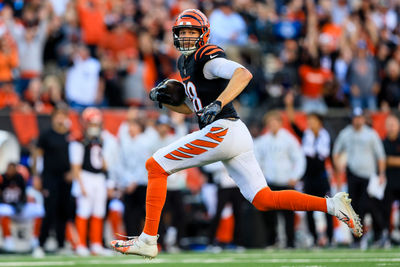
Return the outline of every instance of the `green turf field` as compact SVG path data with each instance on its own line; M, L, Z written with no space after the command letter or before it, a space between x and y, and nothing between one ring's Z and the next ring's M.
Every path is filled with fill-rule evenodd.
M28 266L135 266L151 265L164 266L205 266L209 267L214 266L279 266L285 267L294 266L307 266L311 267L334 266L366 267L371 266L400 266L400 249L380 250L369 250L365 251L346 249L326 249L324 250L294 250L290 251L286 250L273 251L257 250L249 250L240 253L228 252L224 252L219 254L199 253L161 254L155 259L149 260L134 256L117 255L113 257L94 257L80 258L73 256L68 257L62 256L49 256L43 259L34 259L30 256L0 255L0 267L15 266L19 267Z

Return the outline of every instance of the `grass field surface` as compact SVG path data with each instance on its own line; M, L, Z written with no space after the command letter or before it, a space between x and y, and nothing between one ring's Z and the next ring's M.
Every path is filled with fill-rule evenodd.
M161 254L154 259L149 260L136 256L117 255L112 257L81 257L49 256L43 259L34 259L30 256L6 255L0 255L0 266L3 267L13 266L17 267L32 266L107 266L142 266L146 265L169 266L205 266L209 267L216 266L242 266L246 267L255 266L279 266L283 267L298 266L308 267L337 266L363 267L376 266L400 266L400 248L385 250L369 250L365 251L346 249L304 250L277 250L273 251L259 250L248 250L244 252L237 253L233 252L223 252L218 254L185 252L176 254Z

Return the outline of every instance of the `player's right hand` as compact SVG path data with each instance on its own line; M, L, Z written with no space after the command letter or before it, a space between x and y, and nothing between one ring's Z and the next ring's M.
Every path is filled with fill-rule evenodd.
M162 103L169 104L171 104L171 96L163 91L166 89L166 84L168 80L169 79L166 79L160 83L150 91L149 96L149 97L152 101L159 102L159 107L162 108Z

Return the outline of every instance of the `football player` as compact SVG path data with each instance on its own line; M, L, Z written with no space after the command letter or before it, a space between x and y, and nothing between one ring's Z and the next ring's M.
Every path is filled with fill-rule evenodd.
M75 180L72 187L72 193L76 198L77 207L75 223L79 237L79 243L76 250L77 254L81 256L86 256L90 254L86 244L87 236L88 220L90 217L90 231L91 253L95 255L106 255L107 251L102 246L103 219L105 215L107 195L105 170L106 168L103 154L102 133L102 115L100 110L91 107L85 109L82 114L82 117L85 129L85 134L83 142L71 142L69 149L71 167L73 174Z
M245 125L239 118L233 106L232 102L246 87L253 75L240 64L227 59L223 50L219 47L208 43L210 32L210 25L206 16L200 11L196 9L189 9L182 12L177 18L172 30L175 46L182 54L178 61L178 67L184 84L187 97L187 101L177 106L166 104L171 102L166 99L165 90L161 95L157 93L163 85L153 88L150 93L150 98L154 101L163 102L166 107L177 112L188 114L195 112L198 117L200 130L187 135L167 146L158 150L145 164L148 171L148 183L146 201L146 216L144 229L140 236L126 241L122 240L115 240L111 242L112 247L121 253L142 255L146 257L155 257L158 253L157 244L159 220L166 197L167 187L167 177L171 174L181 170L218 161L222 161L231 176L237 184L245 198L253 204L258 210L282 210L321 211L336 216L350 227L354 234L358 236L362 234L361 224L357 215L351 206L347 193L339 193L332 198L324 198L303 194L294 190L271 191L255 158L253 151L253 143L250 133Z

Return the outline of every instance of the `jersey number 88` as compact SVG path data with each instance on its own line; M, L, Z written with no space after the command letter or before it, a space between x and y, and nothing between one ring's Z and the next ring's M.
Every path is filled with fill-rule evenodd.
M196 86L190 81L186 84L185 82L184 85L186 94L192 102L193 104L193 106L196 112L202 109L203 107L200 99L197 95Z

